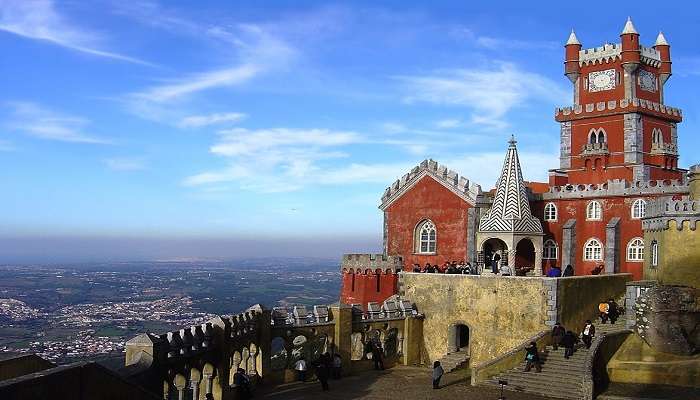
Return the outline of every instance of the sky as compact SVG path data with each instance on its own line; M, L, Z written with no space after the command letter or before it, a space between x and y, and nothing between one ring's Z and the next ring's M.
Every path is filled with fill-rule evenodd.
M583 7L574 2L406 2L214 1L96 0L92 1L0 0L0 262L153 259L187 259L285 255L339 257L342 252L380 252L382 215L377 208L383 189L424 159L433 158L487 189L495 184L511 133L516 136L524 175L529 180L547 181L547 170L558 166L559 127L552 117L556 106L571 105L571 84L563 75L563 45L573 27L584 48L617 42L626 18L631 16L644 44L651 47L660 29L671 45L674 72L665 89L666 104L684 109L684 122L679 125L680 166L698 164L700 101L696 93L700 83L700 11L692 4L667 2L661 11L657 2L635 2L633 7L592 1Z

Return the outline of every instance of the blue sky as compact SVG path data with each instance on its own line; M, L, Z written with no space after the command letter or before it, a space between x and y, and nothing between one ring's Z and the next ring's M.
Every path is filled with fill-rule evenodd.
M526 178L546 181L547 169L557 166L558 126L553 119L553 107L570 104L570 83L563 75L563 45L573 27L585 48L616 41L630 13L644 45L651 45L661 29L672 46L674 75L666 86L666 103L684 109L685 122L679 128L682 167L697 163L699 102L700 60L697 43L700 12L681 5L636 2L633 9L601 2L581 8L565 2L473 2L289 2L105 0L87 2L0 0L0 184L0 248L9 260L37 254L48 257L59 249L65 257L114 258L114 252L95 250L114 243L124 258L141 240L144 257L218 257L266 252L242 243L267 243L271 254L331 255L345 251L379 250L382 214L376 207L385 187L423 159L434 158L487 188L495 183L510 134L516 135ZM181 246L188 240L232 241L231 248L207 251Z

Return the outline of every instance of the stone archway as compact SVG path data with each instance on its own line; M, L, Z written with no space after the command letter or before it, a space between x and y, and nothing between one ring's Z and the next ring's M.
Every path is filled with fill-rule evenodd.
M463 352L469 352L470 336L470 330L469 326L465 324L460 322L449 325L448 338L448 353Z
M494 253L498 253L500 257L500 261L498 262L498 266L508 263L508 246L505 241L499 238L489 238L482 243L481 250L483 254L483 259L484 269L492 269L492 261Z
M517 243L516 250L515 268L520 268L535 269L536 257L535 246L531 239L527 238L523 238Z

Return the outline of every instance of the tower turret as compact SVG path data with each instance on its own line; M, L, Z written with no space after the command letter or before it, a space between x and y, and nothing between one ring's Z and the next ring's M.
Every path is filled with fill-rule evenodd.
M632 22L631 18L628 17L627 21L620 36L621 38L621 54L622 66L625 72L625 98L630 99L636 97L634 79L634 73L640 65L641 59L641 55L639 41L639 34L636 30Z
M659 52L661 60L661 64L659 68L659 74L660 80L662 85L666 84L665 83L672 74L671 70L670 47L664 36L662 32L659 32L655 43L654 48Z
M574 85L580 75L579 54L582 46L577 37L573 29L572 30L569 37L565 45L565 74Z

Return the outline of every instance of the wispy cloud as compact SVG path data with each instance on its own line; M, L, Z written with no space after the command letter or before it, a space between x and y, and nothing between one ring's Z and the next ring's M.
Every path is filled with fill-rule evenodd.
M102 49L98 46L102 35L76 27L59 14L55 8L53 1L49 0L1 0L0 5L0 30L15 34L29 39L46 41L62 47L88 54L138 64L153 65L145 61L118 53Z
M16 150L15 146L9 141L5 140L0 140L0 151L12 151Z
M108 168L114 171L133 171L142 170L146 168L145 161L141 158L108 158L102 160L105 165Z
M464 125L463 121L459 119L443 119L435 122L435 126L440 129L451 129L460 127Z
M230 112L228 113L216 113L205 115L193 115L185 117L180 121L179 125L184 128L195 128L224 123L231 123L238 122L247 117L245 113Z
M464 107L471 110L471 123L500 128L508 126L504 118L507 112L516 107L521 106L528 100L543 100L555 102L563 102L567 95L562 87L550 79L538 74L524 71L512 63L500 63L491 69L472 68L441 70L425 75L401 76L397 78L403 83L408 94L403 97L407 103L427 102L435 104Z
M478 47L490 50L556 50L563 44L555 41L533 40L525 40L500 37L496 37L480 34L471 29L463 27L456 27L449 30L449 35L462 41L466 40Z
M11 102L6 104L11 111L11 115L7 125L9 129L34 137L41 139L68 142L95 144L111 144L110 140L89 134L84 133L84 128L91 122L87 119L63 114L47 109L37 104L29 102Z

